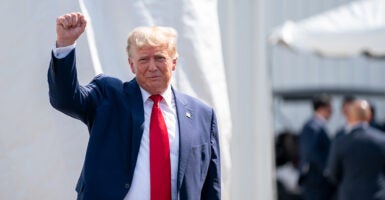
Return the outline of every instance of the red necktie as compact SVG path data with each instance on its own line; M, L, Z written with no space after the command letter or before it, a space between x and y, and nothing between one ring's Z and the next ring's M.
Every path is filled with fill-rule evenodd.
M167 128L160 108L159 103L162 99L162 96L158 95L153 95L149 97L154 101L151 115L150 126L150 161L151 193L151 200L171 200L171 173L170 154L170 150L168 134Z

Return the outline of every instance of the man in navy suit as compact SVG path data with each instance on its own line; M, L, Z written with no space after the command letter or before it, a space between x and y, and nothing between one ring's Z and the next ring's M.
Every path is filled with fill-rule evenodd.
M156 200L178 200L208 199L210 200L221 199L220 155L218 134L216 118L213 109L196 99L178 92L171 87L170 81L177 62L176 40L176 32L173 28L161 27L140 27L133 30L130 34L127 41L128 62L136 78L128 82L123 82L118 79L99 74L87 86L80 86L77 79L75 52L75 42L84 31L87 23L83 15L79 13L70 13L57 18L56 28L57 34L56 48L54 48L48 74L50 103L58 110L82 121L88 126L90 136L83 168L76 189L79 200Z
M324 175L324 171L329 153L330 141L326 129L326 121L330 118L332 111L330 100L330 97L326 95L321 95L313 98L313 103L314 115L305 124L300 134L299 141L300 172L300 178L299 183L302 187L303 191L304 199L309 200L326 200L331 198L331 186Z
M385 136L381 131L369 126L368 121L370 118L370 107L367 101L361 100L355 100L353 104L349 109L348 122L348 128L345 134L334 141L331 150L326 172L329 177L338 187L338 200L385 200Z

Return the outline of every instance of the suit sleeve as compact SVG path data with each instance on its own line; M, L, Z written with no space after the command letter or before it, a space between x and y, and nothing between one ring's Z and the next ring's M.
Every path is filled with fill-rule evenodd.
M206 179L203 186L201 197L202 200L217 200L221 199L221 182L220 159L220 150L219 143L218 130L216 118L214 111L212 110L211 133L210 140L211 155L208 172Z
M308 167L314 167L318 170L322 172L325 168L326 163L327 159L329 153L330 143L329 139L326 133L323 129L315 129L309 126L304 128L300 137L300 149L301 165L306 166L307 164L312 165Z
M77 76L75 54L75 50L72 50L67 56L61 59L56 58L52 54L52 56L48 72L49 96L51 105L56 109L68 115L78 119L82 121L87 124L89 123L91 114L95 107L96 100L100 94L100 89L96 83L91 83L86 86L80 86L78 82Z

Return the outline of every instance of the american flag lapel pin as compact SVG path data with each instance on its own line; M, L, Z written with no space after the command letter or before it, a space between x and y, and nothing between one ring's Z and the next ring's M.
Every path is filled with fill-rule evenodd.
M191 118L191 113L190 112L186 112L186 117Z

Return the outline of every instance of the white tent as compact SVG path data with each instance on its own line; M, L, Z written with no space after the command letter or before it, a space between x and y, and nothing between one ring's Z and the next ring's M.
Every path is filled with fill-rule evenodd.
M80 84L87 84L94 75L102 72L128 81L132 78L125 51L125 43L128 32L137 26L156 25L173 26L179 33L178 47L180 56L173 84L181 91L197 97L212 105L216 111L219 123L221 145L224 197L228 199L229 193L228 182L230 174L230 140L232 128L227 86L225 75L217 10L217 1L198 2L188 1L120 1L116 0L106 1L54 1L44 0L39 2L29 1L2 1L0 5L1 21L4 27L0 35L3 40L0 56L1 71L0 76L0 124L0 199L75 199L74 187L81 170L88 138L86 127L80 122L70 118L56 111L49 105L47 80L46 76L50 57L50 53L55 41L55 17L68 12L80 11L88 15L89 25L86 32L77 42L77 55Z
M340 57L353 56L361 54L366 54L377 57L381 57L385 56L385 0L360 0L337 8L297 22L288 21L280 27L275 30L270 36L270 42L274 44L282 44L296 50L313 52L325 56Z
M223 179L224 184L223 193L224 199L273 199L273 157L270 108L271 104L270 87L267 76L265 53L263 46L265 39L264 19L266 6L264 0L249 0L242 2L231 0L220 1L224 4L222 12L223 26L219 31L217 1L167 0L163 1L139 0L115 0L53 1L49 0L33 1L8 1L0 1L0 21L3 27L0 35L3 40L0 54L0 199L22 200L26 199L57 200L76 199L76 193L74 188L82 166L88 139L87 128L82 123L54 110L49 104L48 96L47 73L51 50L55 41L55 18L67 12L80 11L88 14L89 25L86 33L77 42L78 77L82 85L88 83L96 73L102 72L126 80L131 78L124 49L126 37L129 30L138 25L167 25L175 27L179 33L179 50L180 58L175 76L174 85L180 90L200 98L215 107L221 128L221 144ZM238 23L244 19L252 19L254 26L247 23ZM229 100L233 111L230 116ZM225 69L229 77L225 77ZM252 7L258 8L257 13ZM238 136L231 138L231 134ZM222 52L226 55L223 59Z

